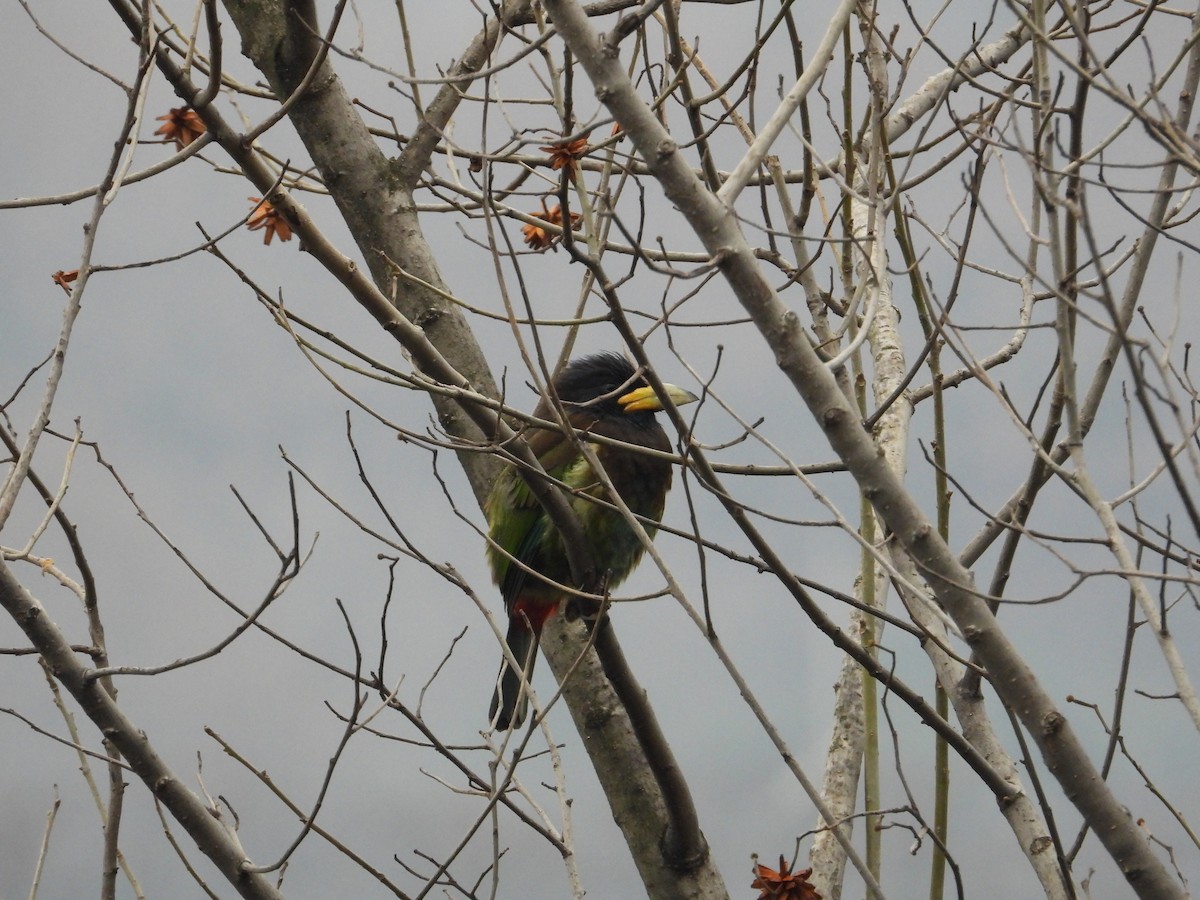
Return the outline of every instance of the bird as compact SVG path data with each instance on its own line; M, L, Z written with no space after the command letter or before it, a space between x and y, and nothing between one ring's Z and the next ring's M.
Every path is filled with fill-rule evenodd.
M508 617L506 642L513 658L524 667L524 676L503 659L488 720L497 731L520 726L526 717L527 697L521 685L531 677L543 624L554 614L574 580L562 537L516 467L509 466L501 471L484 505L489 539L486 554L495 584L499 587ZM568 425L582 433L579 440L595 435L667 453L672 444L654 414L664 408L663 400L628 359L618 353L606 352L571 360L551 383L566 412ZM560 431L542 428L526 433L529 447L547 474L573 490L568 502L578 518L598 571L607 576L606 587L615 588L634 570L645 548L621 513L586 498L611 499L574 439ZM655 523L661 520L672 479L671 461L599 442L588 442L612 484L631 512ZM696 401L696 395L673 385L664 385L665 393L676 406ZM553 422L556 418L550 400L543 396L532 415ZM651 538L658 528L644 523Z

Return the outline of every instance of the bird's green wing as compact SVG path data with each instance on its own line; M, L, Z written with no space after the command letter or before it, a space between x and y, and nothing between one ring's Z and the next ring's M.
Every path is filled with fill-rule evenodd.
M495 583L500 587L506 606L519 590L519 584L513 581L521 573L519 567L513 565L511 557L519 559L528 556L530 546L540 538L542 511L526 484L514 467L501 471L485 506L485 514L488 522L490 542L487 548L487 557Z
M485 506L491 541L486 551L495 584L499 585L506 604L510 605L530 580L530 576L522 567L512 564L514 558L528 565L534 563L537 557L545 568L547 549L554 556L562 556L561 543L556 553L546 544L558 540L557 532L550 526L548 518L527 484L515 467L506 467L499 475ZM579 466L582 461L570 443L560 435L548 432L538 432L530 442L547 474L572 486L581 486ZM536 440L551 434L557 441Z

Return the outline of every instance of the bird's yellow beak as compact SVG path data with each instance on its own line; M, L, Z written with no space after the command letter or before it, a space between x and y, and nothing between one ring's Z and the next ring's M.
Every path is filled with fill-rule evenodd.
M650 386L642 386L618 398L618 402L625 412L652 411L658 411L664 408L662 400ZM690 392L671 384L665 384L664 387L668 397L677 407L697 401L698 397Z

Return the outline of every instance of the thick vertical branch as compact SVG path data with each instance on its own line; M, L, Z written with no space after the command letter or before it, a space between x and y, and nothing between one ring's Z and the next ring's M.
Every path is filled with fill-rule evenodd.
M822 777L821 794L847 840L852 834L852 818L857 800L866 734L863 711L863 668L847 653L843 657L838 678L834 686L834 703L831 738L825 757L825 769ZM838 900L842 895L846 857L841 841L836 839L830 828L825 827L815 836L809 855L809 864L813 871L812 882L823 898ZM866 614L856 611L851 625L856 637L863 637L862 625Z
M856 156L850 204L851 242L848 252L853 256L856 281L867 298L867 312L860 326L871 349L871 390L877 406L892 398L905 375L905 359L899 331L899 314L893 303L886 246L887 204L883 201L884 177L883 105L888 94L886 66L876 32L873 10L862 6L857 10L865 44L872 123ZM867 673L857 666L855 673L863 686L846 698L839 697L826 773L828 789L857 785L857 771L849 778L850 766L862 767L867 741L877 741L877 732L873 734L875 694ZM889 404L875 428L875 440L897 477L904 478L911 405L904 396ZM814 841L811 859L819 889L832 898L840 897L844 862L839 846L822 834ZM881 607L884 603L888 584L885 574L869 564L859 576L860 596ZM866 807L878 796L878 755L867 754L864 775ZM872 654L880 623L858 611L853 614L855 627L864 632L864 644ZM877 866L879 855L878 817L867 817L865 824L869 862ZM864 504L864 533L877 541L882 537L869 504ZM850 691L848 659L837 686L839 691ZM843 816L849 816L855 796L838 797ZM850 706L856 692L861 708L856 718Z

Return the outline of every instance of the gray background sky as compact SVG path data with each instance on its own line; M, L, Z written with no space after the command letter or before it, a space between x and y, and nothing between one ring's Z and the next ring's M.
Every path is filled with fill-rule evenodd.
M382 529L357 475L345 435L347 400L331 389L233 275L210 258L197 255L166 265L96 275L87 291L52 424L67 432L76 416L159 525L214 582L244 607L256 604L273 577L274 559L227 488L235 484L279 541L288 538L286 471L278 446L332 494ZM252 631L212 661L153 679L122 678L121 701L179 774L194 783L198 750L208 791L231 800L250 856L265 863L287 846L298 825L263 788L202 732L211 726L307 808L342 728L323 704L345 711L352 697L344 682ZM617 629L692 785L704 829L735 896L749 896L751 853L773 863L816 818L696 630L670 600L619 607ZM66 500L97 574L112 658L120 664L157 664L196 652L221 639L237 622L141 524L106 472L81 451ZM120 91L53 49L14 2L0 5L0 120L6 121L0 198L57 193L99 181L125 106ZM772 581L741 566L713 565L707 581L720 634L811 778L821 772L837 656ZM414 847L440 858L455 845L482 805L434 781L462 781L428 749L360 735L346 751L320 822L406 887L392 853L411 863ZM0 897L26 894L55 785L62 800L41 897L89 896L97 882L102 837L72 750L34 738L19 720L0 716ZM449 743L477 745L499 651L470 601L422 566L402 562L388 625L388 675L411 704L462 629L467 632L424 701L428 722ZM344 601L373 670L388 572L374 544L304 486L299 490L304 543L319 535L310 563L265 620L293 641L348 667L353 655L334 598ZM64 298L50 273L75 267L90 201L0 213L0 398L54 346ZM244 217L250 185L195 161L125 190L102 223L94 262L116 266L178 253L199 242L195 220L214 233ZM1124 592L1115 578L1090 584L1060 603L1006 615L1031 663L1052 681L1052 694L1109 702L1124 623ZM426 450L396 441L389 430L355 410L351 416L368 471L407 535L434 560L452 562L482 597L494 598L474 528L448 513ZM673 333L690 362L707 372L722 344L728 355L716 387L803 464L831 457L748 325ZM397 348L293 242L264 248L258 235L238 231L221 246L291 307L384 361L405 368ZM636 897L641 887L564 709L549 720L564 753L580 867L590 897ZM973 896L1033 896L1037 889L991 799L969 776L954 780L953 849ZM1024 474L1024 444L977 388L950 394L951 459L978 501L994 509ZM1198 801L1195 741L1182 712L1134 698L1126 722L1139 759L1185 811ZM150 897L200 897L167 846L143 787L134 783L127 803L123 847ZM34 3L41 22L77 51L128 80L133 74L132 45L106 6ZM502 815L503 897L555 898L567 893L553 848ZM312 837L293 859L284 885L291 897L383 896L371 878ZM794 569L849 592L858 562L852 544L831 528L774 529ZM500 310L489 257L450 223L428 223L444 273L460 297ZM479 26L465 7L413 5L419 68L447 64ZM27 658L0 657L0 703L62 734L39 669ZM581 272L561 253L522 261L541 312L565 317L574 304ZM750 30L742 9L691 11L709 64L744 53ZM929 845L910 858L911 832L886 832L885 884L894 897L915 896L926 878ZM903 737L904 771L926 814L932 738L905 709L890 705ZM357 381L352 388L384 415L412 430L427 428L431 411L423 395ZM800 484L739 482L743 499L797 519L828 518ZM1066 568L1030 546L1012 595L1034 600L1067 587ZM82 642L82 617L73 596L27 568L18 571L62 626ZM366 3L367 53L389 66L402 65L388 7ZM405 120L407 106L373 73L340 63L352 91ZM981 282L964 319L1011 324L1018 301ZM1065 494L1038 519L1047 531L1097 531ZM482 521L455 460L443 453L437 466L461 512L477 526ZM686 311L691 322L738 313L728 294L713 284ZM661 548L698 601L699 579L688 544L664 538ZM931 679L913 642L891 634L902 676L922 687ZM504 325L480 325L497 372L518 360ZM681 223L653 197L648 232L687 248ZM1115 778L1157 829L1171 826L1124 766ZM711 499L697 503L709 536L746 550ZM1125 897L1126 889L1102 855L1084 852L1099 871L1092 897ZM1140 654L1136 686L1165 693L1169 683L1151 651ZM549 768L540 760L522 768L524 781L544 804L554 804ZM717 443L738 433L732 422L710 408L701 415L702 440ZM304 198L329 234L353 251L328 200ZM64 446L48 439L37 457L41 477L57 482ZM1099 446L1124 454L1120 407L1112 404ZM648 344L664 376L688 385L659 333ZM40 510L28 497L2 543L19 544ZM9 412L23 434L42 384L40 375ZM649 278L625 296L651 312L666 282ZM922 212L939 223L960 198L924 193ZM1005 385L1027 399L1043 370L1004 373ZM585 330L581 350L617 346L615 333L597 325ZM151 119L179 102L157 80L146 110ZM228 67L249 81L253 76L226 25ZM1103 736L1085 712L1070 712L1088 745L1102 748ZM297 142L282 125L267 140L274 152L299 156ZM770 58L759 83L790 78L790 60ZM416 735L398 716L383 715L377 727L410 740ZM628 595L657 589L659 578L647 568L627 586ZM684 492L677 486L665 519L685 525ZM481 867L490 854L485 828L466 852ZM533 405L516 368L508 390L515 405ZM821 481L848 513L857 507L845 485ZM742 444L723 459L766 462L764 452ZM959 502L955 527L968 535L979 517ZM141 147L134 169L164 158L166 147ZM0 646L24 644L14 624L3 621ZM943 289L948 263L931 256L928 272ZM913 484L932 481L913 445ZM67 560L61 541L51 534L42 552ZM1115 492L1125 469L1116 463L1102 473ZM1188 872L1198 860L1170 835ZM1194 624L1179 617L1180 639L1196 639ZM905 802L891 776L885 805ZM826 3L803 12L823 28ZM486 769L486 752L465 752L478 771ZM1071 549L1080 562L1103 559L1088 548ZM927 436L930 414L922 408L915 427ZM1077 828L1069 812L1059 826L1070 839ZM1007 338L980 335L981 348ZM1029 339L1045 350L1049 333Z

